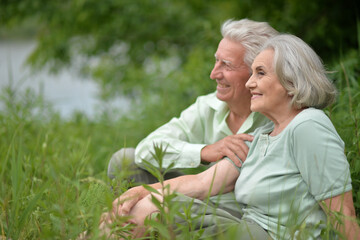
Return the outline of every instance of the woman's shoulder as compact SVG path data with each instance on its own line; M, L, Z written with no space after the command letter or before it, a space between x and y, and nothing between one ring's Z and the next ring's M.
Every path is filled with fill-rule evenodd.
M315 116L319 117L323 116L327 116L326 115L323 110L314 108L306 108L297 115L301 118L308 119L306 118L311 118Z
M304 128L318 128L319 126L324 127L330 129L334 132L335 129L331 121L325 113L325 112L319 109L311 108L307 108L302 111L293 119L285 130L285 132L289 133L294 131L295 130L300 130ZM255 130L254 135L270 133L273 130L274 126L273 122L270 121L270 122L262 126Z
M308 133L312 135L317 134L324 135L328 135L328 134L337 136L337 138L341 139L336 130L333 124L330 119L323 110L312 108L308 108L299 113L290 124L291 126L292 132L299 134L300 133L304 134Z
M307 108L302 111L295 117L291 123L293 125L299 125L302 123L307 122L311 122L315 124L327 125L331 125L332 126L331 120L329 118L325 113L323 110L312 108Z
M265 134L272 132L274 128L274 123L271 121L268 122L264 125L260 127L259 127L254 131L254 135Z

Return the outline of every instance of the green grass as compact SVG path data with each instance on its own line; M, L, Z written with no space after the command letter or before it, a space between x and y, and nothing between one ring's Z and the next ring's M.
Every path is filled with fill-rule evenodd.
M127 187L127 182L120 178L110 182L106 175L106 167L113 152L124 146L136 146L137 142L158 125L159 121L152 123L148 114L139 120L135 117L114 119L106 113L92 120L80 113L76 113L70 120L61 119L57 113L40 97L29 91L20 93L13 89L7 88L1 92L0 102L4 110L0 112L0 222L0 234L1 238L22 239L75 239L79 233L87 229L93 230L96 239L96 227L102 211L111 205L112 200ZM353 184L354 203L358 214L360 214L360 91L359 77L360 68L358 51L350 52L334 69L338 71L333 75L339 90L338 102L326 110L346 145L346 153L350 166ZM167 227L172 220L168 217L165 225L157 224L161 239L172 239L173 235ZM190 219L188 229L192 228Z

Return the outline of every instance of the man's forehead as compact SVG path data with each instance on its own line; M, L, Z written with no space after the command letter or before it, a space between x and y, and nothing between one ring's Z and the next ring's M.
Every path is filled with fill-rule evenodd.
M220 60L224 62L230 62L228 63L232 62L231 57L227 57L226 59L226 57L222 57L219 55L215 53L214 56L217 60Z
M233 62L242 61L244 57L245 52L245 48L243 47L241 43L235 42L231 40L225 38L220 41L215 56L216 59L228 61Z
M243 55L239 52L236 53L232 52L233 53L229 52L230 53L226 54L223 52L216 52L214 55L215 59L219 61L221 61L228 64L239 65L243 64L244 60L243 59Z

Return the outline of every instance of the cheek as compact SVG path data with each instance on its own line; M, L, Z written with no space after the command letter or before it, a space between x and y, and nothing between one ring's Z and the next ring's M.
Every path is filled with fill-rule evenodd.
M250 91L249 89L245 87L245 83L243 82L237 82L235 86L234 87L234 91L235 91L240 94L244 94L244 92L248 92L250 95Z
M229 77L230 77L235 80L244 84L244 86L246 82L247 82L251 75L247 72L249 71L243 71L239 72L232 72L231 76L229 73Z
M291 101L291 99L288 95L287 92L282 89L277 89L273 91L272 98L275 102L275 104L277 104L289 102Z
M283 96L285 98L289 98L289 96L285 88L281 86L279 86L278 88L277 86L277 91L279 96Z
M249 78L246 76L242 76L242 77L237 79L236 84L237 87L239 88L248 90L246 86L247 81L248 83Z

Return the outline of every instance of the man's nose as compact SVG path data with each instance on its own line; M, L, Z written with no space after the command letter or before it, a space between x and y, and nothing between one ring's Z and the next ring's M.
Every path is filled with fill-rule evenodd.
M213 80L222 78L222 73L220 68L220 64L217 62L216 62L211 72L210 76L211 80L212 78Z

